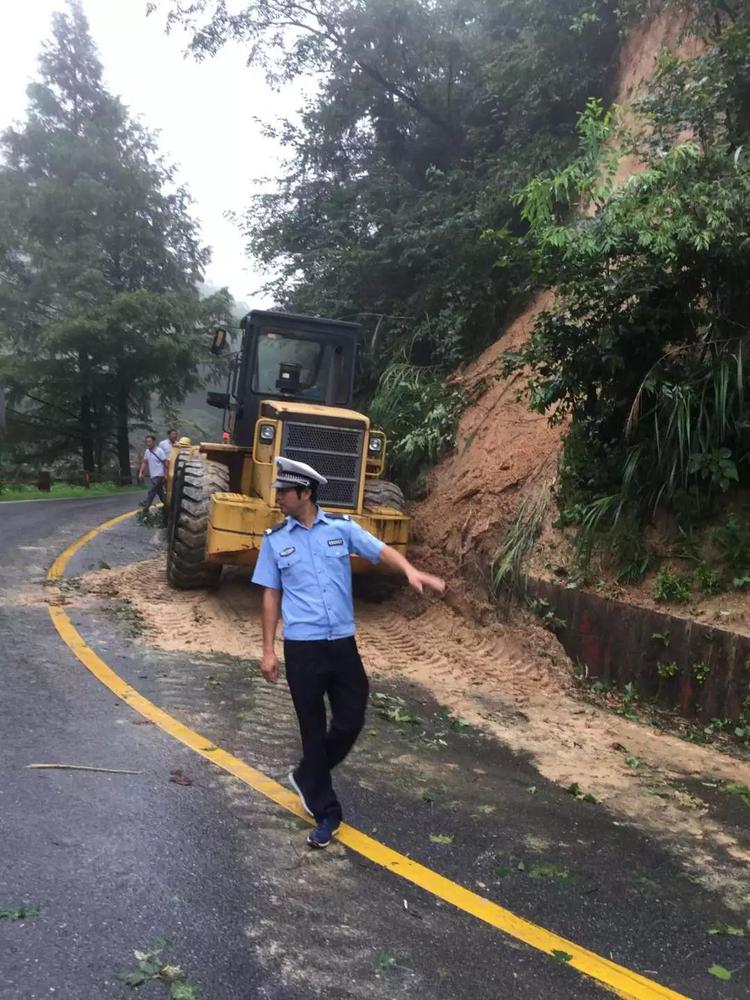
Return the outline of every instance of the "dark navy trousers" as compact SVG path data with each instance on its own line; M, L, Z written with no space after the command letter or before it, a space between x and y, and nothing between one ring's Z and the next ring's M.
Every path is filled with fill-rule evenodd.
M286 676L298 719L302 743L302 759L297 770L297 780L317 821L327 818L340 822L342 811L332 784L331 770L348 755L364 724L369 685L354 637L334 640L284 640ZM327 696L330 707L330 726L327 720L325 700Z

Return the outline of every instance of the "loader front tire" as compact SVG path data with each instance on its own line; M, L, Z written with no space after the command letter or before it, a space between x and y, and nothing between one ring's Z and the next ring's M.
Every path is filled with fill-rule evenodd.
M217 586L221 577L222 565L206 561L206 550L210 498L212 493L229 491L229 469L220 462L190 459L180 463L176 468L167 554L167 577L170 584L179 589L207 588Z
M405 513L406 503L402 489L395 483L380 479L366 479L364 491L364 507L369 508L381 506L397 510L401 513Z

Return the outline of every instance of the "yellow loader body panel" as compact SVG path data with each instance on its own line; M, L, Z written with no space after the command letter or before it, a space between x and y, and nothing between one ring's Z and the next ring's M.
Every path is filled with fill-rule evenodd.
M216 493L211 496L206 551L206 558L210 561L234 565L254 566L266 530L279 523L280 515L278 509L268 507L261 498L235 493ZM408 517L389 508L375 507L349 516L366 530L388 544L405 554L408 541ZM381 572L380 568L359 557L352 557L353 572Z

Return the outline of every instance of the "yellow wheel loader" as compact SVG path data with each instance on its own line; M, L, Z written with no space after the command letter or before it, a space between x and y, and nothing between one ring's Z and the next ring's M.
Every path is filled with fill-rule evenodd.
M167 577L176 588L217 586L224 564L253 567L265 532L281 519L271 484L275 477L277 456L307 462L329 480L319 491L319 502L325 510L347 514L384 542L404 552L408 541L408 519L400 487L381 478L385 465L386 438L383 432L371 428L368 416L351 409L360 326L356 324L278 312L253 310L241 320L242 348L233 355L226 393L209 393L207 402L224 410L223 442L194 445L184 438L170 455L166 480L168 523ZM354 574L379 572L368 561L352 557ZM226 330L217 329L210 350L218 355L227 341Z

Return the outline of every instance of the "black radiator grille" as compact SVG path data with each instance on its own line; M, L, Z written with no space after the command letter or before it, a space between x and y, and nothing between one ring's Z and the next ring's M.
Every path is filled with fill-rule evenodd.
M339 427L287 421L284 425L281 454L293 460L305 462L328 479L328 483L320 488L318 496L322 506L356 508L358 495L364 437L364 427Z

